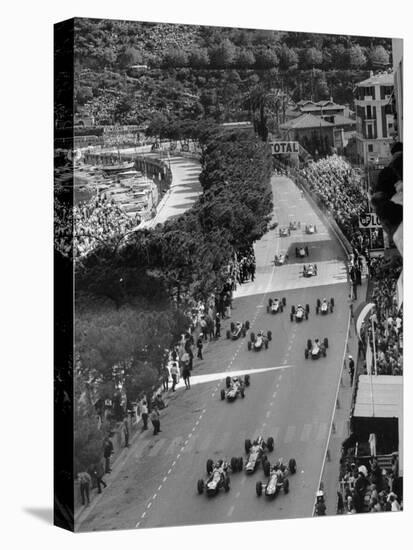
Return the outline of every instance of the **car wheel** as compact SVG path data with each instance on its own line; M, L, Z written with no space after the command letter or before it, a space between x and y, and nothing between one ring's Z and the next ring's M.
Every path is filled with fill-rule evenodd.
M206 470L208 475L210 475L212 473L213 467L213 461L212 459L208 459L206 463Z
M287 494L289 491L289 481L288 479L284 479L283 484L283 489L285 494Z
M280 309L281 314L283 311L283 307L281 304Z
M251 341L248 341L247 348L248 346L248 351L251 351L252 344Z
M293 322L294 316L292 312L290 315L290 321Z
M241 397L244 398L245 397L245 393L243 389L241 391Z
M249 330L250 326L250 324L248 320L245 322L246 331L247 330Z
M259 481L257 481L256 486L256 493L259 498L262 494L262 483Z
M204 482L201 478L200 480L198 480L197 486L198 494L202 494L204 490Z
M305 319L308 320L308 312L306 312L305 315Z
M263 467L264 475L267 477L269 477L271 468L270 462L268 460L263 463Z
M243 467L243 459L244 458L240 457L238 459L238 470L241 471L242 471Z
M267 334L268 341L271 341L272 339L272 332L270 331L268 331Z
M332 297L330 301L331 304L334 308L335 303L334 302L334 298Z
M316 305L318 309L321 305L321 303L320 299L317 299Z
M291 474L295 474L296 472L296 462L294 458L291 458L289 461L288 467Z
M312 343L311 339L308 339L307 342L307 349L310 350L312 349Z
M265 349L268 349L268 344L269 346L268 340L265 340L264 345Z
M231 332L233 332L235 328L235 326L234 322L231 322L230 325Z
M270 313L270 306L267 306L267 313Z
M309 313L310 313L310 308L309 304L306 304L306 312Z
M291 307L291 314L293 314L294 316L295 312L295 307L293 304Z
M251 441L250 439L246 439L245 442L245 446L244 444L246 454L248 454L251 448Z
M272 298L269 298L268 305L270 307L271 307L273 302Z
M226 338L229 339L230 339L231 335L231 334L230 330L227 330L226 333Z
M287 304L286 298L284 296L282 300L283 306L286 306Z
M305 352L305 359L308 359L309 353L308 349L306 347Z
M274 448L274 439L273 437L269 437L267 440L267 446L269 451L272 452Z
M327 350L329 345L328 339L326 336L324 339L324 345Z
M223 389L221 389L221 400L224 400L225 398L225 390Z
M238 460L234 457L232 457L230 461L231 470L234 472L237 472L238 470Z
M250 375L246 374L244 378L244 382L247 387L250 385Z

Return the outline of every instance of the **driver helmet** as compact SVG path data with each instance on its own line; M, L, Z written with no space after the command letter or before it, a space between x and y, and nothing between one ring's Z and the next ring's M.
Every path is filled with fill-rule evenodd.
M327 301L326 298L323 298L323 302L326 302Z
M317 337L315 340L316 345L317 344L319 343L319 339Z
M317 499L320 499L324 497L324 494L322 490L318 490L320 491L317 491L316 495Z

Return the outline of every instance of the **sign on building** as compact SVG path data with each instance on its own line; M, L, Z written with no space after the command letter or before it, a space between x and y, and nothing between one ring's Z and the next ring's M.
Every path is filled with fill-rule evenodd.
M296 141L277 141L275 142L270 142L271 148L272 150L272 154L299 154L299 143Z
M382 228L382 226L376 213L370 212L359 216L359 226L360 228L369 229L377 229Z

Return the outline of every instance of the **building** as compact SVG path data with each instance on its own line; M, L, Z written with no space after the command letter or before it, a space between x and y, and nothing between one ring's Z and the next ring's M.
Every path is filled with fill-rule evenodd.
M321 116L325 119L333 123L333 120L328 120L335 115L339 115L345 118L350 118L352 113L347 105L342 105L336 104L330 97L330 100L323 100L316 102L309 100L302 100L298 102L296 108L300 113L304 114L308 113L312 114L316 116Z
M394 104L395 132L397 137L397 141L403 142L403 39L392 39L392 51L394 75Z
M366 165L373 164L380 166L387 164L391 157L390 149L394 139L394 124L392 103L394 90L394 76L392 72L379 73L375 75L371 72L369 78L357 84L355 96L356 120L356 137L358 161Z

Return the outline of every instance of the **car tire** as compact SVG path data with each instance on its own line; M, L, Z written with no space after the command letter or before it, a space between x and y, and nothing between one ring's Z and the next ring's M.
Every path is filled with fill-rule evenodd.
M256 493L259 498L262 494L262 483L259 481L257 481L256 484Z
M318 297L316 304L317 307L319 308L321 305L321 301Z
M231 335L231 334L230 330L227 330L226 333L226 338L229 339L230 339Z
M288 494L289 490L289 481L288 479L284 479L283 484L283 489L285 494Z
M305 320L308 320L308 312L306 312L305 315Z
M307 342L307 350L309 350L309 352L312 348L312 343L311 339L308 339Z
M199 481L198 479L197 488L198 494L202 494L204 490L204 482L201 478Z
M212 473L213 469L213 461L212 459L208 459L206 463L206 470L208 475L210 475Z
M251 341L248 341L247 347L249 352L250 351L251 351L252 344Z
M267 477L269 477L271 469L271 466L269 461L267 459L264 463L263 461L263 467L264 475Z
M306 347L305 352L305 359L308 359L309 353L308 349Z
M234 322L231 322L230 324L230 328L231 332L233 332L235 328L235 326Z
M245 322L245 326L246 330L249 330L250 326L250 324L248 320Z
M230 461L230 464L232 472L237 472L238 470L238 459L234 457L232 457Z
M317 305L316 309L316 313L318 316L319 312L319 308Z
M286 298L284 296L282 300L283 306L286 306L287 304Z
M244 446L246 454L248 454L250 450L252 445L251 446L251 441L250 439L246 439L245 442Z
M328 338L326 336L324 339L324 345L327 350L329 346Z
M273 302L272 298L269 298L268 302L268 306L271 307Z
M221 389L221 395L220 393L221 397L221 400L224 400L225 398L225 390L223 389Z
M292 457L289 461L288 467L291 474L295 474L296 472L296 460L293 458Z
M269 346L268 340L265 340L264 344L264 348L267 349L268 349L268 344Z
M281 314L283 311L283 307L281 304L280 309Z
M293 322L294 316L292 312L290 315L290 321Z
M229 376L227 376L225 381L226 385L227 390L230 387L231 383L231 377Z
M274 439L273 437L269 437L267 440L267 445L269 452L272 452L274 449Z
M238 470L241 472L243 469L243 459L244 458L240 457L238 459Z
M306 304L306 308L305 309L307 313L310 313L310 308L309 304Z
M246 374L244 378L245 387L246 386L248 387L250 384L250 375Z
M271 341L272 339L272 333L269 329L269 331L267 331L267 335L268 341Z
M267 313L270 313L270 306L267 306Z
M241 391L241 397L244 398L245 397L245 393L243 389Z
M255 341L255 334L256 333L252 332L250 334L250 339L251 343L254 343Z
M332 305L334 308L335 304L333 296L330 300L331 305Z

